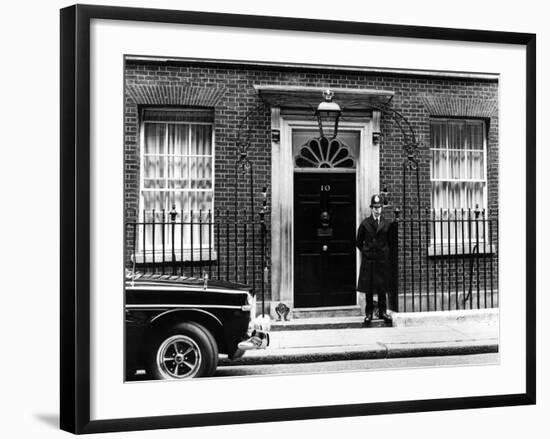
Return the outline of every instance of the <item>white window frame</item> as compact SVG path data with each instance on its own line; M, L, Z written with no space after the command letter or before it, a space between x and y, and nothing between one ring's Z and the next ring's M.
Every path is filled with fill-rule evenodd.
M142 119L144 111L150 109L168 112L170 111L177 112L182 110L176 108L146 107L142 109L139 125L140 171L138 222L143 222L144 192L153 192L157 191L168 192L211 192L212 196L211 218L212 226L212 240L210 247L207 243L202 245L202 255L200 245L194 244L193 253L188 245L181 249L179 239L174 248L177 261L200 261L217 260L217 255L215 248L215 237L214 233L215 219L215 122L182 121L147 121ZM211 155L198 154L186 155L186 158L212 157L211 189L168 188L168 167L166 167L165 179L166 183L165 188L145 188L144 166L146 157L165 157L176 156L168 154L168 125L206 125L211 126ZM145 154L145 124L166 124L164 154ZM148 249L144 255L141 241L137 238L136 263L152 262L154 253L156 263L160 263L162 256L162 249ZM170 222L169 212L172 206L167 206L166 213L166 222ZM165 254L171 258L171 246L165 250ZM188 130L189 144L191 144L191 129ZM176 222L181 221L179 209ZM203 217L207 215L208 211L203 211ZM170 226L167 226L167 233L170 233Z
M430 192L431 203L433 203L433 182L442 182L453 183L457 182L476 183L483 183L484 185L482 206L477 206L480 212L485 211L487 220L489 219L487 215L488 179L488 136L487 123L484 119L464 118L458 117L454 118L444 117L431 117L429 121L430 125ZM450 169L451 163L449 151L458 151L463 152L466 164L468 152L479 152L479 149L454 148L450 148L449 141L450 136L447 130L445 138L446 148L433 148L431 140L432 132L431 128L433 122L461 122L466 123L470 122L481 123L483 132L483 158L484 168L483 173L484 179L444 178L433 178L433 151L447 151L447 176L451 175ZM493 253L495 249L489 239L486 243L482 236L478 239L474 237L464 239L464 248L462 248L462 238L455 242L454 236L449 237L436 241L430 229L431 238L430 236L429 255L434 256L452 254L460 254L469 253L474 247L474 243L479 243L479 247L478 251L480 254ZM475 214L476 206L468 206L464 211L465 215L471 208L471 218L475 219ZM441 209L449 215L455 209ZM447 185L447 190L446 195L448 204L449 194ZM434 207L432 204L432 212L434 212Z

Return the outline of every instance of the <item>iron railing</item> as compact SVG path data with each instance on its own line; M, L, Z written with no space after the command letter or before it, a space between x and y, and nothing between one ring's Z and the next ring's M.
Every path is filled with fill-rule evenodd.
M408 216L401 217L397 210L393 228L392 263L391 286L392 308L397 311L404 312L491 308L498 307L498 220L496 216L488 216L486 210L476 209L458 210L427 210L422 213L410 211Z
M127 223L131 245L128 269L151 275L168 275L226 280L250 285L256 293L265 280L264 272L267 265L266 248L267 236L263 210L257 219L246 211L234 212L216 210L183 212L183 211L153 211L143 211L140 220Z
M434 311L489 308L498 307L498 219L481 210L431 210L418 214L397 212L392 228L392 242L390 284L391 309L401 312ZM247 212L211 211L186 212L160 211L143 212L140 220L127 223L131 244L128 268L147 274L205 277L248 284L255 293L261 293L262 305L265 300L265 287L269 280L268 260L269 250L265 221L265 209L262 209L258 219Z

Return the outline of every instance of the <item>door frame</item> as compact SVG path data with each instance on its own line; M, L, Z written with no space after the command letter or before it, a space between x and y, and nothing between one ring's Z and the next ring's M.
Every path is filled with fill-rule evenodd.
M275 307L282 302L292 310L294 306L294 168L292 152L292 130L297 129L314 129L318 127L316 121L290 118L281 115L280 108L273 106L271 116L272 132L280 131L279 140L274 135L272 140L271 173L272 200L271 205L271 303L270 307L271 315L276 316ZM378 117L374 115L359 121L341 121L338 129L349 130L357 130L360 134L358 162L356 172L356 225L370 213L369 202L371 194L379 192L379 145L372 142L373 132L380 130ZM358 254L356 266L356 276L358 276L360 261ZM356 304L360 303L359 293L356 298Z

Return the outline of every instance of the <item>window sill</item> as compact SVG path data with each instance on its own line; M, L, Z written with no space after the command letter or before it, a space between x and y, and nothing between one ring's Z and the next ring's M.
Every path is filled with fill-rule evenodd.
M184 249L182 252L179 248L174 250L175 255L175 259L172 258L172 249L166 249L164 253L164 263L181 262L194 262L192 263L215 261L217 260L217 252L213 249L206 247L202 249L202 255L200 249L195 249L192 251L189 249ZM149 264L153 264L153 252L147 252L145 253L137 253L131 260L137 264L141 264L145 263ZM163 251L156 251L154 254L154 263L158 264L163 262Z
M462 243L455 245L455 242L445 243L436 245L432 244L428 247L428 256L431 257L445 256L452 255L450 256L473 255L487 255L496 253L496 245L482 242L479 242L478 251L475 251L475 244L471 245L467 243L462 247Z

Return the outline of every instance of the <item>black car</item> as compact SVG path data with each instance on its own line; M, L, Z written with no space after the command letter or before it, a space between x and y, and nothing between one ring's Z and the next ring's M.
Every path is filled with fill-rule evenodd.
M248 286L224 281L210 281L203 279L172 276L147 276L133 274L126 282L126 380L133 380L137 370L144 370L149 377L155 379L180 379L211 376L215 373L218 361L218 354L227 354L230 359L243 355L243 351L238 348L238 344L249 337L250 322L254 319L255 313L256 301Z

